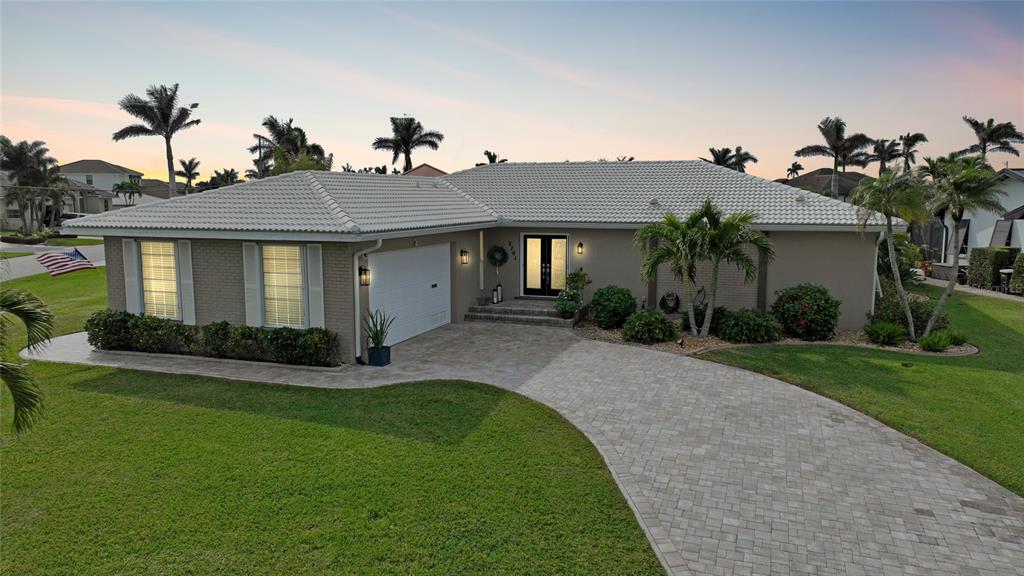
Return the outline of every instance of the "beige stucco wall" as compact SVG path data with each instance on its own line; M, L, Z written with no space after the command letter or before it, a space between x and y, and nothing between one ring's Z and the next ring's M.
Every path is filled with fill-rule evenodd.
M776 290L807 282L820 284L827 288L832 295L841 301L839 328L844 329L860 329L866 322L866 315L872 310L877 233L837 232L776 232L769 235L775 247L776 258L767 268L767 302L769 306L775 299Z
M584 299L589 300L596 289L612 284L628 288L640 303L645 302L648 296L647 285L640 278L641 256L633 246L634 230L623 229L547 228L496 228L485 231L484 251L495 245L503 246L510 254L510 262L502 267L500 278L506 300L521 295L522 251L522 234L560 234L568 236L569 252L569 271L582 268L593 278L593 283L585 289ZM489 295L499 278L495 273L494 267L485 263L485 293ZM579 242L584 243L584 251L582 255L576 253Z

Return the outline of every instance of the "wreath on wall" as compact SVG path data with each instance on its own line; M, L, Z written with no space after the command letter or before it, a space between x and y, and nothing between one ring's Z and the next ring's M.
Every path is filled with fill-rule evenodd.
M501 245L495 245L490 248L487 253L487 258L489 263L499 269L509 261L509 253Z

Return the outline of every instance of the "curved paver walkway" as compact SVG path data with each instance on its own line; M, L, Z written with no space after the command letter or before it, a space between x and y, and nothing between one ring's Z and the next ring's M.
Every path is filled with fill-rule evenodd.
M358 367L317 370L188 358L90 351L82 335L59 337L40 359L201 374L322 387L365 387L418 379L459 378L487 382L513 390L552 406L591 438L603 454L663 562L672 574L892 574L991 575L1024 574L1024 500L953 460L843 405L766 376L687 357L577 338L568 330L509 325L470 323L444 327L395 347L395 365L381 369Z

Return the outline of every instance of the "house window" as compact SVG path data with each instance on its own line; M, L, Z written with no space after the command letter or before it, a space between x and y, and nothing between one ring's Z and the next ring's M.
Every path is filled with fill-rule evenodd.
M93 176L91 175L86 175L86 184L91 185L93 184Z
M277 327L284 326L300 328L305 327L304 277L302 251L298 245L262 245L264 316L264 325Z
M180 318L176 264L175 243L164 241L141 241L140 246L144 311L146 315L175 319Z

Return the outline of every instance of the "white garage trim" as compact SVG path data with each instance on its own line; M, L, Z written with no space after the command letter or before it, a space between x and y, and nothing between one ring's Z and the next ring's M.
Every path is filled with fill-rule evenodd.
M370 311L381 310L394 320L386 345L392 345L451 322L451 246L449 242L407 249L373 253L368 256L368 264L371 274L368 303Z

